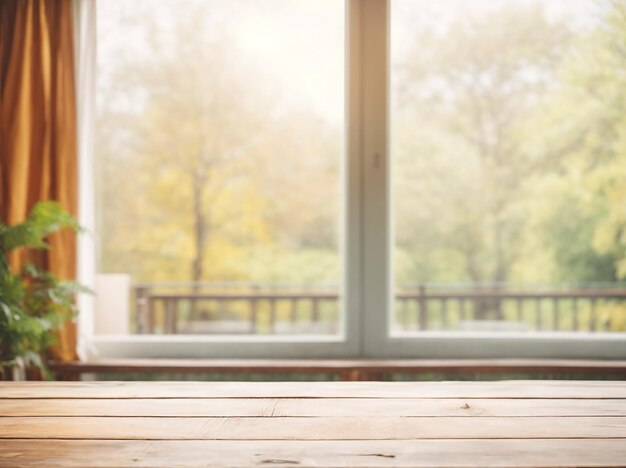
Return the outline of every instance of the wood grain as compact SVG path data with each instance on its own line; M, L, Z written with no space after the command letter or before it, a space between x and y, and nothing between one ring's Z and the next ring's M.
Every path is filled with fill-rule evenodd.
M271 467L396 467L471 468L486 467L517 468L626 467L626 382L517 381L513 382L385 382L261 383L229 382L98 382L54 383L46 382L0 383L0 468L108 468Z
M65 439L223 440L365 440L450 439L484 438L507 439L578 438L623 438L626 445L626 417L528 417L524 418L408 417L390 417L244 418L235 417L217 418L172 418L136 417L132 418L114 417L101 418L87 417L4 417L0 419L0 438Z
M601 382L595 381L500 381L496 382L285 382L98 382L83 382L79 385L68 382L0 382L0 398L88 398L92 399L107 398L382 398L541 398L576 399L626 399L626 382L612 381Z
M283 398L269 399L265 398L249 399L237 398L181 399L0 399L0 416L124 416L129 417L144 416L167 417L171 416L190 417L234 416L239 417L270 417L369 416L464 416L469 417L484 416L501 417L556 416L626 416L626 401L619 399L463 399L383 399Z
M236 467L363 468L367 467L428 468L437 467L460 468L480 467L503 468L611 467L626 466L626 445L623 440L608 439L574 440L551 439L547 440L441 440L397 441L137 441L57 441L7 440L0 445L0 468L177 468Z

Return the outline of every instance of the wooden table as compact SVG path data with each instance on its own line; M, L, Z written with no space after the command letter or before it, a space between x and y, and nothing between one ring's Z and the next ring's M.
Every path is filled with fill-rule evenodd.
M28 467L122 468L129 467L448 467L605 467L626 466L626 382L514 381L470 383L448 382L330 382L316 383L100 382L0 383L0 467Z

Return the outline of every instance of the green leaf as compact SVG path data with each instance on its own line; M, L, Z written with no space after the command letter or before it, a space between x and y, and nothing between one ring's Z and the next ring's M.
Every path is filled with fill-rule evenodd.
M13 319L13 314L10 308L5 302L1 301L0 302L0 308L4 314L5 316L7 321L12 321Z
M61 281L48 271L27 263L20 272L15 273L10 269L6 253L18 247L37 248L48 248L44 237L63 228L70 228L76 231L80 230L73 217L54 202L41 202L36 205L23 223L13 226L0 222L0 363L14 363L22 361L40 368L47 375L40 353L54 341L54 331L76 312L76 307L74 302L75 294L87 289L72 281Z
M40 369L44 369L44 364L41 358L40 354L37 353L33 351L27 351L24 355L23 357L27 365L33 365Z
M24 222L14 226L7 226L3 224L0 227L0 251L7 252L19 247L23 247L39 249L49 247L44 240L46 236L65 228L70 228L77 232L80 231L79 225L71 214L64 210L57 202L49 201L44 201L36 204L33 208Z

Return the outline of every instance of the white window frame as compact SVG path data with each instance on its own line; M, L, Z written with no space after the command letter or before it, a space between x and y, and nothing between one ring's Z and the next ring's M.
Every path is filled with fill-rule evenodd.
M343 309L339 336L141 335L95 335L93 322L94 300L87 297L80 300L79 349L83 358L93 357L248 358L260 357L303 358L458 358L462 357L537 358L626 358L626 333L508 332L457 333L453 332L421 332L412 336L394 336L392 332L393 286L392 250L393 226L389 146L390 0L346 0L346 143L342 174L344 185L342 250L345 270L341 296ZM93 167L93 143L95 75L95 0L75 0L78 100L80 205L79 222L95 234ZM93 236L83 235L79 243L79 281L93 286L95 277L95 250Z

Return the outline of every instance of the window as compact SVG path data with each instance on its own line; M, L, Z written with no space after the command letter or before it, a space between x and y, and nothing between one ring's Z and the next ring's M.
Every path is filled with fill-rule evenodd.
M616 3L517 0L513 1L317 0L112 2L98 2L96 148L95 153L98 291L91 342L99 353L114 356L262 356L469 356L623 356L626 307L623 229L624 179L623 58L613 46L624 41L623 7Z
M390 156L394 226L393 270L396 299L390 313L390 332L397 337L417 337L430 333L451 334L463 340L472 335L485 337L465 351L482 355L483 342L503 336L516 339L530 334L554 347L555 341L578 332L624 332L624 293L618 289L620 254L615 255L615 226L607 227L616 200L608 194L625 186L605 171L622 161L615 140L606 133L613 125L610 98L597 95L615 87L617 66L610 48L624 27L614 23L621 13L618 4L592 2L524 1L439 2L395 0L391 2ZM501 345L500 355L525 353L514 341ZM601 150L596 139L604 139Z

